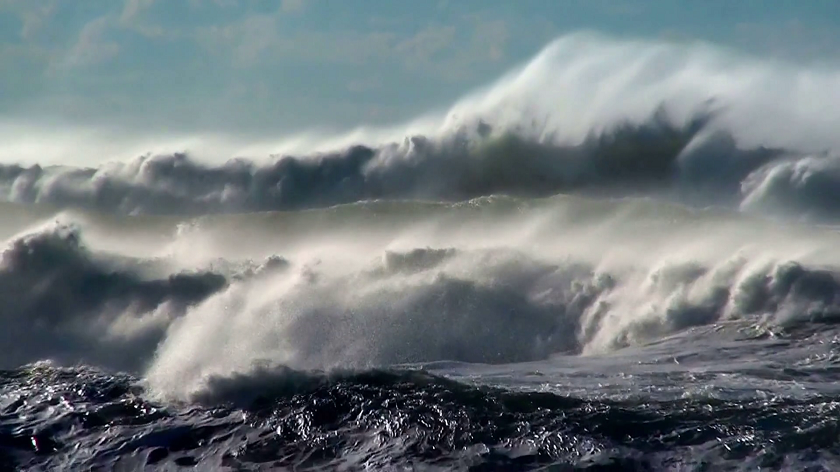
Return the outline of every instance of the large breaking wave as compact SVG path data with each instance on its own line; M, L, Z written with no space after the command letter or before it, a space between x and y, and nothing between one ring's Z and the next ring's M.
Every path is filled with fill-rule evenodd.
M407 137L379 134L347 147L259 160L240 158L215 166L187 153L154 154L92 168L26 166L7 164L0 167L0 192L7 201L93 209L126 214L194 214L286 210L317 207L375 199L417 199L454 201L499 194L534 196L579 192L612 195L663 195L691 205L723 205L747 211L835 220L840 161L835 130L840 123L840 114L825 104L838 102L838 71L797 69L792 66L744 58L706 46L614 41L588 34L568 36L553 43L530 62L487 89L462 99L433 125L406 127Z
M557 197L545 200L480 199L467 204L367 203L307 212L224 216L194 220L186 227L177 220L146 219L134 242L143 240L143 231L166 235L167 243L141 257L131 244L119 244L124 219L72 213L9 238L0 261L0 290L9 299L0 312L6 328L0 340L5 368L49 358L62 364L86 363L143 375L154 391L174 400L206 398L226 378L256 386L261 376L281 366L304 370L359 369L444 361L497 364L544 360L556 355L601 355L697 328L732 323L751 335L809 332L817 325L832 326L840 315L840 260L836 256L837 235L829 229L783 229L769 223L639 200L606 202L577 198Z

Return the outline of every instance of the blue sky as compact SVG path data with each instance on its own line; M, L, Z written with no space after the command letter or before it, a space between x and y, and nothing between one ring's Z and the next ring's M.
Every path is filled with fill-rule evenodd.
M315 126L350 127L361 123L384 124L407 119L427 110L442 107L476 86L488 83L513 66L527 60L553 38L573 31L592 30L614 35L675 40L705 40L752 53L810 62L840 61L840 2L833 0L639 0L91 0L0 0L0 120L138 127L151 130L214 131L285 134Z

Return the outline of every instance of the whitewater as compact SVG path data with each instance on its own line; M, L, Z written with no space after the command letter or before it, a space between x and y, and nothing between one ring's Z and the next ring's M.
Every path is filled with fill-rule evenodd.
M39 162L37 153L8 158L10 150L43 149L9 140L0 169L0 321L0 468L22 470L410 470L840 470L840 324L840 71L750 57L709 44L627 40L582 33L558 38L527 63L453 104L400 126L327 135L314 133L271 142L203 145L235 153L222 162L191 150L163 150L119 160L85 155L91 165ZM94 152L91 143L61 153Z

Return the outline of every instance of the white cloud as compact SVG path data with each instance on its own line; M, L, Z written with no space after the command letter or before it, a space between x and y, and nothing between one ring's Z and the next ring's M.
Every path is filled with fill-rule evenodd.
M276 43L278 39L277 26L276 21L273 17L264 15L250 17L240 24L241 28L236 33L239 38L239 43L236 49L237 58L243 65L251 65L258 61L262 55Z
M105 17L101 17L88 23L80 32L77 42L68 53L63 62L64 66L75 67L100 63L108 60L117 55L120 49L119 45L114 41L107 39L106 32L110 27L109 20Z
M19 17L22 25L20 32L20 36L23 40L30 41L36 40L41 33L48 29L49 23L57 10L58 0L30 0L26 1L4 0L0 0L0 11L4 10Z
M156 0L126 0L120 19L123 23L128 23L135 19L142 11L152 6Z
M302 11L305 7L305 0L281 0L281 7L282 11L289 13Z
M487 58L493 61L497 61L503 58L505 53L505 48L510 35L506 23L500 20L495 20L491 21L476 23L472 39L473 45L477 52L484 50Z
M409 37L400 37L397 33L386 30L305 30L292 33L285 32L281 27L281 16L287 12L280 10L273 14L253 15L227 25L201 28L196 34L196 40L214 55L226 54L235 66L246 67L275 65L288 59L335 64L376 64L402 67L409 71L447 81L463 81L481 73L481 67L504 59L510 34L507 24L502 20L467 17L464 26L432 24ZM367 90L371 84L348 83L348 91Z
M224 8L231 8L239 6L239 0L187 0L191 7L198 7L209 4Z
M396 45L395 51L408 61L425 64L432 60L433 56L440 52L450 48L455 38L456 30L455 26L447 26L433 25L421 31L414 36L403 41Z
M283 34L279 26L277 13L273 15L253 15L231 24L222 27L218 26L200 28L195 35L196 41L214 55L223 54L229 56L234 64L240 67L273 64L280 60L291 59L318 62L350 64L362 64L373 58L385 60L393 55L396 35L382 32L332 31L304 30L293 34Z
M191 35L211 55L230 61L233 66L244 68L276 66L290 60L318 63L344 64L399 67L411 72L440 80L455 82L470 79L485 72L488 65L502 61L505 57L510 34L508 24L502 20L471 15L462 18L460 24L430 24L408 37L399 33L401 27L388 24L350 30L312 29L290 31L283 28L287 9L297 10L301 5L288 3L273 13L251 15L228 24L200 27ZM366 89L369 85L348 84L348 91Z
M381 77L373 75L375 76L371 76L350 81L347 85L348 91L356 93L359 93L380 88L383 84Z
M242 67L250 67L263 60L266 52L270 49L277 49L281 41L278 33L276 19L271 15L252 15L238 22L223 26L216 26L200 29L197 33L196 39L209 50L215 53L223 52L230 55L236 65Z
M461 81L471 77L477 72L475 67L492 62L497 62L504 58L506 46L510 36L506 23L500 20L485 20L478 18L469 18L473 27L469 37L460 39L456 36L460 28L453 26L432 25L398 44L395 49L406 68L449 81Z
M39 7L22 14L23 24L21 32L21 37L26 40L32 40L41 31L45 28L49 20L53 15L57 6L55 1L51 1L45 5Z

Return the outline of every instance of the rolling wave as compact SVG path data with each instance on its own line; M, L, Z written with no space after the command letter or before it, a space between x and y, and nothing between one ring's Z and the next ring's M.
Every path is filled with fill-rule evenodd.
M34 203L123 214L185 215L306 209L377 199L396 200L460 201L491 195L542 197L563 193L615 196L651 195L693 205L723 205L744 210L787 215L804 214L819 218L835 219L836 158L832 155L804 155L782 150L763 149L739 150L730 135L703 133L703 118L687 128L673 128L662 117L642 126L625 126L571 147L530 141L514 134L469 138L465 132L438 142L418 135L401 143L372 148L359 145L343 151L300 157L285 157L270 164L257 164L240 158L218 167L209 167L183 154L150 156L90 169L26 167L7 165L0 168L0 188L9 202Z
M7 368L48 358L61 364L86 363L142 375L157 394L170 399L196 399L212 380L250 371L254 365L287 366L304 370L365 369L392 365L452 361L480 364L506 364L544 360L557 355L599 356L700 327L735 322L753 330L793 333L819 325L833 326L840 315L840 261L824 256L837 243L834 231L809 229L810 242L795 231L767 233L768 223L704 213L647 200L601 201L575 197L555 197L518 206L515 199L478 200L474 204L368 203L306 212L206 217L190 221L189 229L168 219L170 241L159 254L140 257L131 245L125 254L99 247L117 246L102 239L115 220L65 216L10 237L0 260L0 289L10 300L0 312L8 328L0 339ZM246 255L230 243L244 226L253 229L263 251ZM496 232L481 242L474 235L527 224L531 229L516 236ZM332 223L334 231L320 241L312 236L314 228L328 229ZM275 238L277 225L286 229L285 238ZM369 234L361 240L350 237L366 228Z

